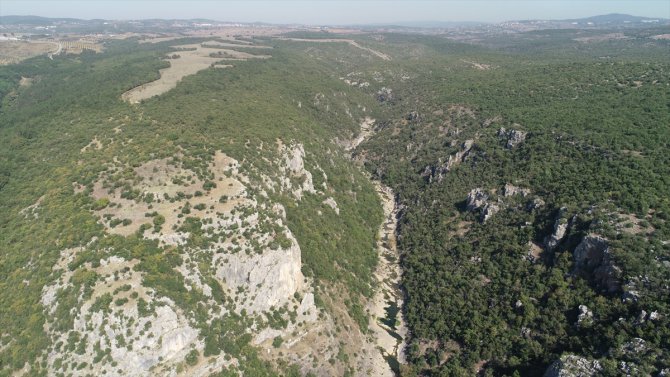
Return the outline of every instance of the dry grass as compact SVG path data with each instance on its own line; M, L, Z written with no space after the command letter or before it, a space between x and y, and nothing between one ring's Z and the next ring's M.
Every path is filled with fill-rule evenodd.
M252 38L258 36L272 36L281 34L292 31L299 30L299 29L283 27L265 27L243 26L223 26L225 27L210 28L192 31L188 33L189 36L198 37L215 37L233 40L239 37L245 37Z
M618 216L618 222L616 225L617 229L624 233L631 234L649 234L654 232L654 227L647 223L643 222L644 219L641 219L636 216L637 215L625 213L620 213Z
M472 224L472 222L466 221L462 221L462 220L458 222L456 230L450 233L452 236L456 236L461 237L465 236L470 229Z
M533 261L537 260L540 258L543 251L543 248L535 242L529 241L529 251L528 253L529 257L533 259Z
M392 60L390 56L386 54L381 52L361 45L357 42L353 40L347 39L311 39L289 38L285 38L283 37L279 40L284 40L301 42L320 43L347 43L352 46L368 52L382 59L387 61Z
M489 64L485 64L472 61L464 60L462 60L463 62L468 64L476 69L481 70L488 70L492 68L493 67Z
M272 46L250 44L249 42L235 40L236 43L228 43L217 41L209 41L202 44L208 46L212 46L224 48L251 48L268 49L272 49Z
M185 236L174 230L183 224L184 217L179 217L179 209L188 202L193 207L202 204L207 209L200 211L192 209L202 219L208 218L215 219L217 213L230 213L236 206L247 205L246 190L242 183L232 175L227 177L226 172L236 173L236 161L219 152L215 157L210 169L215 176L216 187L207 192L203 188L203 182L197 178L194 172L170 164L168 159L152 160L134 169L135 174L142 180L132 188L146 194L153 194L155 199L152 204L121 198L121 188L111 189L105 188L102 180L97 181L91 194L94 199L108 198L111 204L96 212L109 233L127 236L138 231L142 224L152 224L153 218L144 215L155 211L166 219L159 233L154 233L150 230L145 231L146 238L157 238L165 243L174 244ZM109 221L105 220L105 216L120 220L127 219L132 221L129 225L119 225L112 227ZM174 198L179 192L192 198L170 201L164 199L164 194ZM224 195L230 199L222 203L218 200ZM195 196L197 191L202 191L202 196Z
M89 144L80 149L80 152L83 153L89 150L98 150L102 149L103 146L101 142L95 137Z
M54 52L58 50L58 44L54 42L37 42L15 41L0 41L0 65L14 64L26 59L51 52Z
M102 52L103 48L102 45L91 41L80 40L78 41L62 41L58 42L62 47L62 53L69 54L81 54L85 50L89 50L93 51L97 53Z
M25 77L22 76L20 80L19 85L22 87L28 87L32 85L36 80L35 78Z
M162 42L169 41L181 38L185 38L182 36L173 36L153 37L150 36L140 40L139 41L140 44L147 43L153 43L153 44Z
M226 60L264 59L271 57L268 55L254 55L229 49L202 47L215 43L210 41L199 44L178 45L173 47L186 50L175 52L180 57L176 59L169 59L170 67L160 70L160 79L142 85L125 92L122 96L123 99L131 103L138 103L143 100L162 94L174 88L182 78L196 73L213 66L219 68L233 67L230 65L215 65L216 63ZM221 56L211 57L210 54L219 54L220 52ZM186 49L195 49L190 51Z

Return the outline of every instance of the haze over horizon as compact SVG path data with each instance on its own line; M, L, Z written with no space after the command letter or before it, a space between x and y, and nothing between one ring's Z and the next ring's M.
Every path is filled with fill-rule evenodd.
M643 1L600 1L596 0L580 1L565 0L537 1L492 1L488 0L468 1L457 0L453 1L293 1L166 1L162 2L149 0L131 1L111 1L107 0L95 1L1 0L0 5L0 15L31 15L56 18L61 17L89 19L116 19L121 20L159 18L166 19L186 19L203 18L221 21L244 22L262 22L282 24L297 23L301 24L326 25L369 24L412 22L497 22L527 19L565 19L580 18L613 13L622 13L636 16L670 18L670 2L649 0Z

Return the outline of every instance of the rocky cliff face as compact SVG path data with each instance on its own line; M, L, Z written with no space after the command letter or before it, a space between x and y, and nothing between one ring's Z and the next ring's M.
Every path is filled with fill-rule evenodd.
M245 308L250 313L258 313L266 311L273 307L279 307L289 302L295 293L302 290L304 278L301 271L301 251L294 237L289 232L290 247L284 249L266 250L261 254L255 254L249 255L238 253L230 255L220 254L215 257L213 262L216 267L216 278L225 283L235 295L236 301L240 302L239 309ZM241 290L244 293L238 294Z
M501 208L501 203L497 202L493 202L489 201L489 195L480 188L477 188L470 191L466 199L467 211L480 211L481 215L481 221L485 222L498 212Z
M173 301L168 298L158 296L155 291L142 285L143 275L133 269L138 260L129 261L113 256L100 261L98 268L88 264L83 268L103 277L94 287L90 298L80 297L80 306L70 309L75 313L72 331L61 332L55 323L44 328L56 344L76 345L75 353L67 346L53 348L47 359L51 370L57 370L66 364L79 365L96 361L96 374L151 376L159 370L169 371L169 366L181 362L190 350L204 348L197 329L193 328L185 315ZM71 287L70 279L75 273L63 269L76 254L76 250L64 250L61 254L61 259L53 269L64 272L56 284L44 287L42 302L52 312L59 309L58 292ZM195 368L191 370L192 375L206 375L206 368ZM72 371L74 375L87 375L87 370ZM215 363L221 366L229 363L219 358ZM145 308L136 302L145 303L149 308Z
M287 146L280 143L277 149L276 176L264 176L260 182L253 182L246 173L254 169L220 152L214 155L205 172L200 174L174 159L151 160L132 169L120 164L102 173L89 193L97 203L92 210L108 234L152 240L167 250L179 250L179 260L169 272L175 279L161 284L183 284L183 288L195 297L201 297L199 304L207 318L194 318L194 313L185 312L176 302L151 288L139 266L144 260L114 255L114 249L103 249L96 251L104 257L68 268L88 248L96 248L100 240L94 239L85 247L63 250L53 272L59 278L43 289L42 302L46 311L53 313L63 310L59 298L63 291L78 289L77 281L85 278L98 279L90 290L80 292L71 311L74 321L71 331L64 331L54 317L45 328L54 344L76 344L76 350L66 346L51 349L48 360L50 370L61 370L63 365L86 365L78 369L66 369L74 375L100 374L145 376L154 375L177 375L200 376L240 362L223 351L202 364L196 361L206 347L200 321L224 320L230 315L248 316L253 322L247 330L259 346L269 346L277 336L285 339L287 345L299 344L305 336L337 353L338 348L334 320L326 313L321 313L315 306L312 283L302 275L302 254L300 245L287 225L286 212L282 204L270 200L266 190L280 192L298 202L308 193L316 195L311 173L304 165L305 151L301 144L291 143ZM314 371L313 364L304 360L312 351L301 346L291 350L285 345L283 357L290 356L309 371ZM325 206L332 208L334 217L340 212L335 199L320 192ZM123 184L111 184L116 169L129 172ZM324 366L324 374L335 373Z
M527 197L531 192L529 189L523 188L507 183L503 188L503 193L502 197L498 197L495 201L491 200L491 195L495 190L486 191L481 188L472 189L468 194L466 200L466 210L470 212L478 212L480 215L480 220L484 223L503 209L514 203L514 198L519 196L523 198ZM534 205L531 209L527 203L526 208L531 210L541 205L537 198L529 204Z
M545 240L545 248L549 251L553 251L564 238L568 229L568 221L566 217L567 208L563 207L559 209L559 210L555 220L552 234L548 236Z
M584 274L596 284L599 288L611 293L618 292L621 288L621 278L622 272L620 268L616 266L610 252L609 246L607 240L597 235L587 235L576 248L573 253L573 257L575 264L575 272Z
M280 170L285 174L282 181L282 185L284 189L292 190L293 195L300 201L304 192L312 193L316 193L313 183L311 172L305 169L304 163L305 153L304 148L302 144L295 144L290 146L286 146L280 143L279 148L283 161L280 161Z
M426 166L426 167L421 175L430 182L436 181L441 182L446 174L462 162L466 160L470 153L474 145L474 139L467 139L460 146L461 149L455 153L449 155L446 160L440 159L439 163L435 166Z

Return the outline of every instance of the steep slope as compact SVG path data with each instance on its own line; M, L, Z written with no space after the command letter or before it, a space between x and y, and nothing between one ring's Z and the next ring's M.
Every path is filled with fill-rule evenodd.
M131 41L107 43L106 53L33 59L25 64L3 68L7 91L2 104L2 188L2 292L0 360L3 375L19 369L24 375L91 374L149 375L205 375L238 371L246 374L307 373L338 375L369 370L370 360L381 357L367 333L368 319L363 303L373 292L372 272L378 260L374 240L383 215L373 186L335 140L352 137L374 100L352 90L319 62L291 49L273 51L271 60L236 62L234 69L222 70L213 67L184 78L173 90L131 106L120 95L131 88L155 79L163 55L172 53L170 42L140 45ZM18 87L19 77L37 78L32 86Z

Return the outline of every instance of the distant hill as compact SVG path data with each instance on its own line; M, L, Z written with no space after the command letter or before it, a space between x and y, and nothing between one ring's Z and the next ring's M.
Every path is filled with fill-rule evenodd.
M380 24L368 24L365 26L371 26L378 27L382 26L393 27L421 28L452 28L471 27L475 27L488 24L484 22L470 21L444 21L427 20L423 21L405 21L388 23ZM359 25L353 25L356 26L361 26Z
M499 24L504 27L509 27L516 30L527 30L562 29L601 29L624 28L632 28L647 27L655 25L670 25L670 19L662 18L653 18L614 13L613 14L600 15L582 18L557 20L542 20L538 19L532 20L525 20L509 21Z
M0 25L19 25L17 24L29 25L42 26L51 25L58 22L72 22L83 21L73 18L50 18L38 16L26 15L9 15L7 16L0 16Z
M153 27L160 26L167 27L176 22L191 24L219 24L223 21L200 18L190 19L148 19L126 20L114 20L94 19L90 20L71 18L52 18L29 15L9 15L0 17L0 25L7 26L44 26L70 24L69 26L78 28L87 27L98 27L105 22L114 21L117 26L121 24L132 24L135 28L139 24ZM653 23L665 25L670 24L670 19L664 18L653 18L614 13L583 18L556 20L531 19L527 20L514 20L500 23L504 24L515 23L525 25L532 25L536 28L574 28L574 25L586 25L590 28L620 26L624 27L646 25ZM400 22L384 23L376 23L349 25L353 27L368 28L390 27L427 29L472 28L477 28L482 26L491 25L491 23L472 21L447 21L425 20L409 20ZM242 24L263 25L273 25L269 23L257 22L252 23L246 22L241 22Z
M570 20L566 20L568 21L602 23L635 23L649 21L666 21L669 19L659 18L653 18L636 16L625 14L612 13L612 14L601 15L578 19Z

